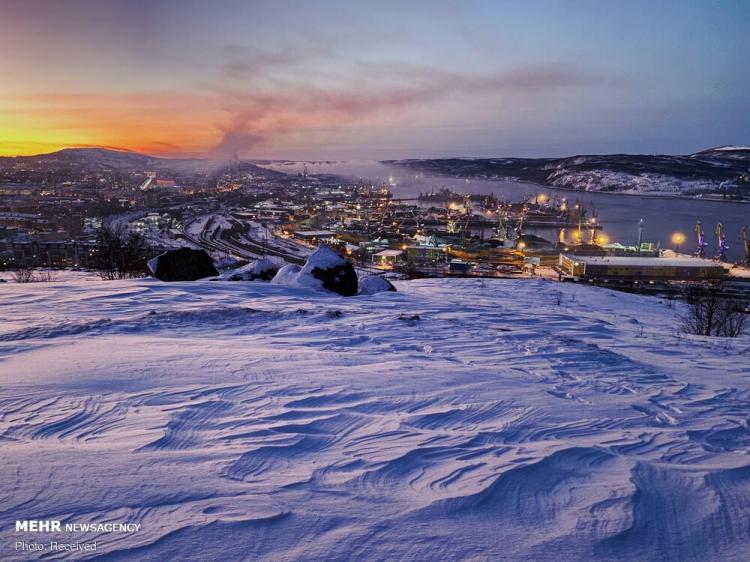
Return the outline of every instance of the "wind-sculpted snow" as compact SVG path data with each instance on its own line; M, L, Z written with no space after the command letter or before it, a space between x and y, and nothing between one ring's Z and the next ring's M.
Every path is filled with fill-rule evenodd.
M400 281L398 291L350 297L259 282L237 283L201 282L164 284L151 280L0 285L0 469L0 559L64 559L64 553L15 552L14 520L55 519L65 522L140 523L140 532L45 536L44 540L97 540L97 552L74 556L100 560L680 560L746 560L750 547L750 340L689 337L676 333L678 310L656 299L539 280L465 280Z

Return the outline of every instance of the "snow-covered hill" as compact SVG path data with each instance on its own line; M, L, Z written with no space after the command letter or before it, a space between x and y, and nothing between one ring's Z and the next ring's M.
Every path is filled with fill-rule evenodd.
M392 165L413 169L437 175L495 180L523 180L547 186L587 191L674 196L692 196L718 193L737 199L750 199L750 147L727 146L710 149L689 155L633 155L629 154L585 155L554 159L546 158L453 158L386 161Z
M750 366L750 337L727 341L676 334L676 311L658 300L597 289L542 281L427 280L397 283L399 292L349 298L257 282L203 282L164 284L153 280L104 282L66 277L65 282L26 285L0 284L0 469L2 560L63 559L64 553L18 553L14 541L42 538L14 533L13 521L27 519L141 524L138 532L59 536L66 541L98 540L97 552L73 556L113 560L701 560L744 560L750 549Z

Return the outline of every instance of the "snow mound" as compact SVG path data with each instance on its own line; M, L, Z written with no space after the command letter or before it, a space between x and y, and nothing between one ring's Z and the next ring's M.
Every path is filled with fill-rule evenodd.
M243 281L264 280L269 281L273 279L279 269L279 265L268 259L260 259L233 270L224 273L219 277L223 280L236 281Z
M235 258L228 256L224 256L214 260L214 264L217 269L222 270L233 269L237 269L241 261Z
M277 273L271 281L271 283L277 285L296 286L298 276L302 268L296 264L289 264L280 268Z
M379 292L396 291L395 287L387 280L381 276L374 275L372 276L367 276L359 280L359 290L360 294L371 295Z
M309 272L313 268L328 269L345 264L346 260L331 248L325 245L320 245L307 259L304 269Z

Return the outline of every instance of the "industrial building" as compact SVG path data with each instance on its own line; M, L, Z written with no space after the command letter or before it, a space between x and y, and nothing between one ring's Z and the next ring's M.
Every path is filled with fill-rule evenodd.
M336 236L335 232L327 230L298 230L293 233L294 238L308 242L313 243L320 241L332 239Z
M448 260L448 253L446 247L440 246L441 247L414 245L404 247L407 259L410 263L427 264L431 264L447 262Z
M580 256L561 254L559 258L558 271L565 276L588 279L653 280L700 281L721 279L727 276L727 272L721 264L711 260L696 258L628 257L608 257Z

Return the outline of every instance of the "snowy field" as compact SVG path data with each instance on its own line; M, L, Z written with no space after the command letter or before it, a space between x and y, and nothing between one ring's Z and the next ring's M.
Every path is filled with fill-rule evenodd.
M65 523L138 523L140 532L45 535L42 540L97 541L97 552L67 557L106 560L699 560L747 560L750 552L750 337L729 341L678 335L675 310L656 299L540 280L433 280L396 283L399 292L349 298L257 282L203 282L167 284L152 280L106 282L66 275L63 282L0 286L0 560L63 559L64 553L17 553L14 541L42 539L13 532L15 519L57 519Z

